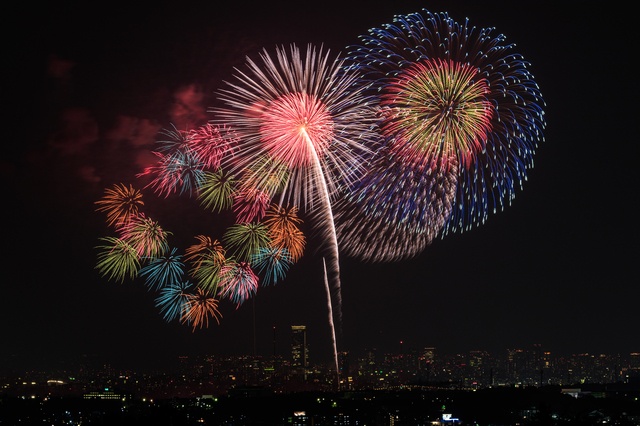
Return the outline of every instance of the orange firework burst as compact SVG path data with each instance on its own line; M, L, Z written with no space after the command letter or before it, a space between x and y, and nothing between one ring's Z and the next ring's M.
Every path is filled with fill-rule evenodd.
M219 325L221 316L221 315L218 309L218 300L211 295L198 288L197 287L195 293L187 294L183 313L181 321L192 326L194 332L196 328L208 328L210 318L214 319Z
M268 228L271 241L271 246L275 248L286 249L289 253L293 262L297 262L302 256L306 242L304 233L298 228L302 221L297 214L298 209L294 206L288 209L277 205L272 205L266 214L264 222Z
M118 228L129 222L134 217L138 215L140 207L144 205L142 198L142 193L131 185L127 186L123 184L116 184L111 188L105 189L105 194L101 200L94 202L99 206L96 211L107 213L107 224L110 226L114 225Z

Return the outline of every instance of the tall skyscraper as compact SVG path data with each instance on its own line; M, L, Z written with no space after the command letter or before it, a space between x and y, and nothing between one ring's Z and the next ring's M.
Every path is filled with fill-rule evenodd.
M300 374L302 378L306 381L307 370L309 365L309 355L306 337L306 326L302 325L291 325L292 335L292 344L291 348L292 358L292 366L293 370L296 374Z

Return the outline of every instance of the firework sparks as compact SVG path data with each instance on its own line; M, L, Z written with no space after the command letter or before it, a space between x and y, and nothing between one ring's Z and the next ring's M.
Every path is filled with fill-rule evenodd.
M331 198L338 195L338 184L355 181L363 171L362 156L370 151L365 142L378 136L373 130L375 116L369 101L356 87L358 74L345 72L342 61L332 57L330 52L308 46L305 57L295 45L289 50L278 48L274 59L265 50L261 55L261 64L247 58L248 72L238 74L234 83L228 82L229 88L220 91L220 98L228 107L211 109L216 115L214 121L228 124L239 138L233 161L233 171L251 170L257 162L263 184L254 186L268 193L272 192L272 177L278 177L283 185L282 198L305 210L313 210L319 199ZM320 188L319 179L325 182L327 189Z
M167 239L170 234L161 227L158 222L144 215L144 213L140 213L139 215L132 219L120 229L121 234L121 238L134 248L141 258L154 258L162 256L169 248Z
M186 249L184 259L191 267L184 278L184 265L175 248L167 256L169 233L141 212L142 193L122 184L107 189L96 210L107 214L107 225L115 227L121 238L104 238L96 267L103 277L120 281L144 276L148 287L161 292L155 303L167 321L178 319L194 329L208 327L210 318L219 323L218 302L226 297L238 307L257 293L261 275L265 286L283 280L291 265L303 257L306 241L299 212L321 239L324 280L337 371L337 344L334 317L341 321L340 252L367 261L395 261L419 255L435 238L472 229L509 205L524 184L545 126L542 96L524 58L490 28L480 29L452 20L447 13L421 12L396 16L391 24L369 30L344 58L308 44L305 53L296 46L277 48L273 56L263 49L257 61L247 58L245 69L239 70L218 94L223 106L212 109L212 122L193 130L165 129L154 152L159 162L136 176L152 178L148 185L160 196L195 194L202 208L218 214L231 209L237 222L226 229L221 241L199 234L196 243ZM141 260L149 263L140 269Z
M161 289L158 296L155 300L156 307L159 308L164 320L168 322L181 319L186 312L187 304L189 300L188 295L192 294L193 286L189 281L181 281L179 282L169 284Z
M236 218L237 222L242 223L255 221L263 218L270 203L271 199L268 194L258 189L246 187L234 194L234 202L233 209L236 214Z
M263 274L264 277L262 282L266 285L274 284L284 278L293 261L292 257L286 249L274 247L263 247L253 256L252 263L259 274Z
M149 263L140 269L139 276L144 277L148 288L152 290L161 288L173 283L178 282L182 277L184 273L184 264L182 261L182 256L177 254L177 248L172 248L171 253L156 258L150 259Z
M105 196L100 200L94 203L99 206L96 210L107 214L107 224L110 226L120 227L129 222L132 218L137 216L140 208L144 205L142 198L142 193L131 185L127 186L123 184L117 184L110 188L105 189Z
M249 262L254 255L259 252L260 248L268 247L270 243L268 235L268 229L264 224L257 222L248 222L231 225L223 235L223 241L228 249L238 261L245 262Z
M192 264L191 273L197 282L199 287L210 294L217 294L220 277L221 268L226 263L226 252L218 240L213 240L209 237L203 235L199 235L195 238L201 243L190 246L186 251L186 255L185 259Z
M199 193L198 197L203 207L218 213L232 207L236 183L234 177L230 175L220 168L213 172L205 171L201 185L199 189Z
M197 328L207 328L209 324L209 319L214 319L218 325L221 315L218 309L218 300L214 297L208 294L198 287L194 293L189 293L185 294L185 302L182 311L181 321L192 326L193 330Z
M268 228L272 247L284 249L288 252L292 260L296 262L302 257L306 241L304 234L299 228L302 221L297 214L298 209L294 206L288 209L278 205L272 205L270 209L266 212L264 223Z
M278 48L273 58L265 49L260 56L260 63L247 58L247 72L237 73L235 82L228 82L229 88L221 91L220 98L227 107L213 109L215 120L229 125L238 135L239 142L234 158L233 171L242 172L267 156L270 160L262 163L265 177L278 176L285 177L279 205L291 204L310 214L314 218L313 225L321 231L329 247L325 255L329 257L338 315L341 316L341 297L338 249L332 210L333 199L339 198L341 188L346 184L355 182L364 171L361 158L370 152L366 142L379 136L374 130L375 120L374 109L361 90L357 90L358 73L346 72L342 61L321 48L317 49L309 45L304 56L296 45L292 45L290 50ZM270 187L263 191L269 193ZM337 357L336 347L333 354ZM286 175L281 172L286 168Z
M228 261L223 267L221 273L222 278L220 283L221 289L221 296L229 298L233 302L239 307L242 303L256 294L258 287L259 278L253 271L249 263L243 262Z
M373 261L390 261L415 256L436 237L452 232L462 232L485 222L490 214L504 209L514 199L516 190L522 188L545 126L542 96L522 56L512 52L514 45L505 43L504 35L492 36L492 28L480 29L456 22L445 13L435 14L424 10L420 13L396 16L392 24L370 30L368 35L361 37L362 45L352 47L347 57L347 68L362 72L365 89L377 93L381 109L381 131L385 142L371 162L369 172L352 190L335 215L343 251L352 256Z
M123 282L125 278L134 279L137 275L140 268L140 261L136 249L122 239L114 237L105 237L100 239L106 243L97 247L99 250L96 268L103 277Z

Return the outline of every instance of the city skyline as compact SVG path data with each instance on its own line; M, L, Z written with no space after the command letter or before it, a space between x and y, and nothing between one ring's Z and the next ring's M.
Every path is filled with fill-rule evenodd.
M156 359L146 361L130 356L112 356L101 353L76 353L65 357L55 356L47 352L28 357L8 352L2 354L0 374L27 374L37 372L43 373L79 369L107 368L119 371L167 373L173 372L184 362L197 364L206 360L219 362L225 360L277 360L287 363L297 376L302 377L304 372L319 368L331 374L333 360L318 355L312 348L317 347L314 334L308 335L306 325L297 323L277 332L272 328L271 349L258 351L256 347L244 352L225 351L164 353ZM423 368L425 364L455 363L474 366L473 358L484 358L496 361L505 361L513 357L535 359L542 364L542 360L546 360L545 369L556 368L555 362L567 363L569 359L580 360L591 367L602 366L603 361L611 369L613 360L617 360L617 367L634 368L640 372L640 351L623 352L615 351L588 351L558 352L552 347L532 342L519 345L508 345L491 349L482 346L470 347L456 351L452 351L433 345L399 341L395 347L364 346L353 350L346 350L338 353L340 372L342 379L345 365L366 368L361 363L370 361L376 364L385 364L394 359L412 359ZM326 349L320 348L321 355Z
M354 2L346 5L337 2L301 7L296 2L258 6L186 4L177 9L160 5L152 9L108 4L99 12L80 4L52 5L17 17L12 32L28 46L13 49L9 68L14 104L0 169L8 191L2 265L5 274L0 309L7 318L0 327L1 356L15 355L24 360L46 356L62 359L90 352L142 364L184 353L261 354L286 350L278 347L290 325L306 325L311 357L328 363L332 354L321 259L312 238L303 259L292 267L284 282L260 288L256 296L241 305L221 304L222 320L202 330L164 321L154 303L154 295L139 281L116 283L103 279L96 270L96 246L108 230L94 203L115 183L135 184L140 164L159 127L168 127L175 118L184 126L206 120L217 89L248 56L279 44L323 43L336 53L357 42L358 35L392 20L394 15L419 11L448 12L457 22L468 18L471 25L496 28L529 61L546 103L547 128L528 179L509 207L473 229L436 240L415 258L398 262L371 263L341 258L342 320L338 326L338 351L356 352L372 346L394 353L399 347L434 346L450 354L475 349L492 351L538 343L559 353L628 353L640 351L639 287L635 283L639 235L637 222L626 206L636 192L634 140L630 53L631 28L629 7L592 1L559 10L551 1L516 7L506 1L449 3L442 1ZM213 219L188 202L169 204L148 192L144 199L184 248L193 227L207 225ZM602 34L603 26L619 33L614 41Z
M507 350L501 353L492 353L482 350L472 350L465 353L442 353L432 346L402 353L383 353L371 348L358 354L340 353L340 372L337 377L331 364L301 363L301 345L304 340L304 328L293 330L288 355L217 355L179 356L154 368L147 366L143 368L114 364L98 356L85 355L61 365L25 370L12 370L11 361L4 358L0 375L4 380L4 396L30 392L34 395L44 391L51 396L76 395L81 392L109 389L131 389L138 398L166 399L180 397L194 397L202 395L231 396L249 392L257 394L267 390L278 393L407 390L477 390L493 388L540 388L561 386L564 392L576 397L606 390L614 396L625 390L624 396L632 399L640 381L640 352L625 354L576 354L559 357L537 343L525 348Z
M500 417L509 424L523 420L528 424L556 424L559 419L568 424L588 418L592 423L637 424L638 417L637 405L640 380L640 352L628 357L611 356L555 358L535 347L530 351L515 351L499 358L482 351L471 352L468 357L436 355L431 348L419 354L374 356L369 353L351 362L343 360L340 387L336 389L334 369L326 366L309 366L303 379L295 364L296 342L293 341L291 360L250 356L228 357L179 357L172 370L151 371L123 370L90 358L82 360L71 369L42 372L34 370L16 375L3 375L3 420L23 421L37 416L50 423L63 416L67 423L101 412L103 417L128 417L131 412L138 419L167 418L167 403L175 413L207 423L215 418L236 417L227 410L232 409L243 416L243 424L252 424L246 414L252 414L261 425L269 415L280 411L280 422L292 415L303 425L308 417L319 419L330 417L343 424L368 423L374 412L387 413L385 419L416 419L416 406L435 424L433 419L442 418L442 424L450 424L454 414L473 424L494 424ZM327 400L327 412L317 405ZM164 414L158 416L158 409L163 406ZM173 415L170 424L177 424Z

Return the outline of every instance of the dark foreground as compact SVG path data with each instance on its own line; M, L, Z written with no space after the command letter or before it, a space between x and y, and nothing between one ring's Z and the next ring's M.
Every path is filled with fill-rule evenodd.
M220 425L438 425L446 424L488 426L507 425L640 425L640 403L637 389L604 390L571 395L566 389L551 386L539 388L490 388L473 391L453 390L417 390L337 392L302 392L276 395L267 389L253 388L237 389L222 397L204 396L196 398L150 401L127 397L116 399L89 399L78 397L60 397L30 398L0 395L0 425L135 425L146 424L159 426Z

